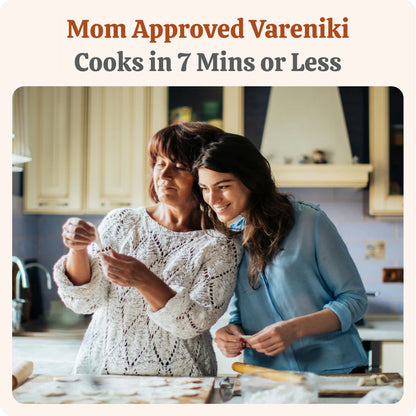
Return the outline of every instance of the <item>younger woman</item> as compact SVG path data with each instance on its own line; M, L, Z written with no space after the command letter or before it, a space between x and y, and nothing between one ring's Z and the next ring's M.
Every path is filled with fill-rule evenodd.
M242 230L242 244L245 252L239 268L237 287L229 310L231 317L229 324L216 332L216 342L226 357L236 357L244 350L245 363L281 370L306 371L318 373L348 373L366 365L367 359L354 323L365 314L367 306L366 293L361 279L344 243L334 225L319 207L308 203L296 201L281 193L276 188L268 162L247 138L226 133L206 147L194 165L198 169L199 183L205 203L204 208L218 230L224 230L224 224L243 216L230 227L235 230ZM246 341L241 335L251 335Z

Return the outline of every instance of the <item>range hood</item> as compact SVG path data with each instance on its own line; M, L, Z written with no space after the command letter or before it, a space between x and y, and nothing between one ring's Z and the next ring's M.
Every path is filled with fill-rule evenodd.
M262 153L269 161L279 187L346 187L361 188L367 185L369 178L369 174L373 169L371 165L355 163L352 154L340 94L337 87L272 87L270 94L261 149ZM326 163L314 163L312 156L317 149L325 152Z

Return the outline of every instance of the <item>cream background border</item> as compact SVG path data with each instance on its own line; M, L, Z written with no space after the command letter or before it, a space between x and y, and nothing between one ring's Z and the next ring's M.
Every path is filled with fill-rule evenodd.
M1 0L0 5L0 28L1 68L0 87L1 187L4 200L1 209L1 245L0 268L4 272L0 306L1 316L0 329L2 336L2 371L0 375L1 409L5 414L12 415L30 411L32 414L53 415L58 411L62 416L90 412L89 405L23 405L15 402L10 393L11 353L11 338L10 333L11 311L10 303L11 281L9 277L12 235L11 231L11 98L15 89L24 85L83 85L87 86L134 85L152 86L163 85L204 85L395 86L401 89L405 98L405 201L404 236L406 279L405 288L405 397L395 406L348 405L235 405L230 408L225 405L201 405L174 407L166 405L135 406L105 405L93 410L108 413L118 411L129 414L179 411L183 414L203 414L236 412L246 414L259 411L272 412L288 412L299 411L317 414L367 414L371 412L406 414L414 413L415 373L415 281L416 277L415 262L416 233L415 218L416 139L415 128L415 5L406 0L295 0L291 1L275 0L237 1L211 0L206 2L155 0L145 3L132 0L118 0L112 3L101 0L37 0ZM92 22L133 24L135 19L142 19L147 23L235 23L238 16L246 20L267 18L272 23L318 22L321 16L332 17L340 22L344 16L349 18L349 39L282 39L272 40L255 38L215 40L173 40L171 44L152 44L136 39L66 39L67 19L88 19ZM72 60L78 52L87 52L95 56L112 56L120 49L130 56L149 56L150 50L156 50L159 56L175 56L180 52L219 52L226 49L228 56L254 56L257 62L263 56L287 56L296 51L302 56L341 56L343 69L338 72L265 72L258 70L251 72L155 72L121 73L91 72L81 73L75 70Z

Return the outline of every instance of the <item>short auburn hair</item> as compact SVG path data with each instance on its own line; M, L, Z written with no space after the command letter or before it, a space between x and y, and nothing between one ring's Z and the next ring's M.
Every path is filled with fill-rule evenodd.
M181 163L192 171L192 166L200 154L202 147L208 145L211 141L215 141L218 136L224 133L222 129L206 123L200 122L182 122L164 128L155 133L151 139L148 146L148 156L150 166L153 170L158 156L162 156L167 157L173 161ZM154 202L159 202L155 188L152 175L149 185L149 195ZM193 188L195 193L199 198L200 194L199 187L195 179Z

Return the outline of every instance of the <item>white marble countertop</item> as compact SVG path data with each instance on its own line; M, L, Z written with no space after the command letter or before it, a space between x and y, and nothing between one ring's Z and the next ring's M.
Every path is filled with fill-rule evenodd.
M362 327L357 327L360 336L363 341L380 341L384 342L393 341L403 341L403 320L402 316L385 316L369 315L365 317L366 326Z
M14 336L12 340L12 363L14 364L22 361L29 360L34 362L34 367L33 374L39 374L56 376L71 374L73 366L81 341L78 336L70 340L67 336L59 338L50 338L44 334L38 337L36 336ZM326 398L319 398L319 403L357 403L359 398L336 398L328 397ZM215 383L215 388L209 402L215 404L223 404L219 395L218 384L220 377L218 377ZM239 404L243 403L241 397L236 396L231 401L224 404Z
M34 362L34 374L62 375L71 374L72 369L81 343L80 339L55 338L38 337L14 336L12 340L12 365L27 360Z
M12 362L13 364L26 360L30 360L34 362L34 374L61 375L70 374L82 340L82 333L79 331L56 331L51 333L29 334L31 336L13 336L12 341ZM366 341L403 341L403 321L402 317L377 316L366 316L365 321L367 326L357 328L362 339ZM358 403L358 398L331 398L319 398L319 403ZM217 384L220 377L216 380L216 387L209 403L222 403L219 394ZM241 397L234 397L228 404L238 404L242 403Z

